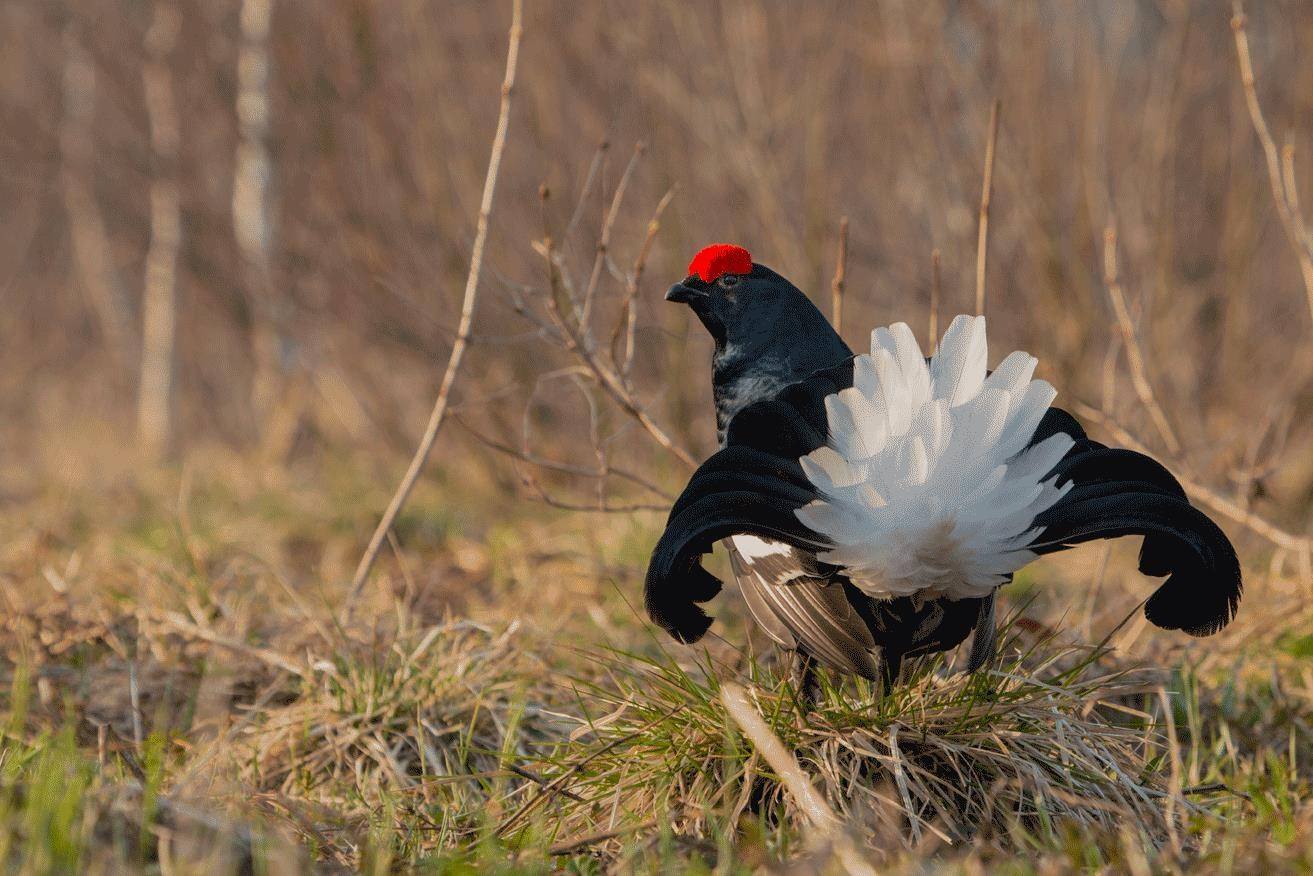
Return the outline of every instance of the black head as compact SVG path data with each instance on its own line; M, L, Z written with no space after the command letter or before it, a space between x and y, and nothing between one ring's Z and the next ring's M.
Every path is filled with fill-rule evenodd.
M740 247L720 244L702 249L689 265L689 276L668 290L666 300L688 304L715 340L712 377L719 435L723 440L729 420L745 406L772 396L776 391L819 370L844 362L853 354L806 295L786 279L765 266L753 263L748 252Z
M787 280L766 266L753 263L746 249L725 244L719 244L703 248L689 265L689 274L683 281L671 286L665 300L687 304L711 334L719 348L744 345L755 346L778 330L786 333L798 330L797 318L811 324L819 314L804 293Z

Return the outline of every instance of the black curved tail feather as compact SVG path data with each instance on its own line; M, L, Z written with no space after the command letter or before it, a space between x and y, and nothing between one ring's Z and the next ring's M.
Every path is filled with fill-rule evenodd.
M755 477L746 489L735 489L733 482L723 483L720 489L704 490L696 472L688 488L702 493L697 499L682 504L678 513L673 515L653 552L645 580L645 605L652 620L681 642L692 643L703 637L712 620L696 603L707 602L721 591L721 581L700 566L700 556L709 552L716 541L739 533L765 537L812 550L825 542L798 521L794 511L810 499L799 502L798 490L782 479L772 484Z
M1244 587L1237 553L1226 535L1208 516L1191 505L1179 483L1159 463L1142 454L1127 450L1101 448L1067 456L1055 469L1059 482L1076 481L1066 495L1034 521L1044 529L1030 546L1038 553L1048 553L1092 540L1138 534L1146 537L1140 555L1139 571L1147 575L1167 578L1145 604L1145 616L1158 627L1182 630L1193 636L1211 635L1226 626L1235 616Z
M653 552L645 580L645 605L652 620L681 642L692 643L702 638L712 620L697 604L715 597L722 583L700 566L700 558L720 539L737 534L754 534L812 550L826 541L799 522L794 512L818 497L797 460L823 444L826 436L824 398L851 383L852 363L848 361L786 388L777 399L754 403L737 414L727 427L726 445L697 468L673 507L664 532Z

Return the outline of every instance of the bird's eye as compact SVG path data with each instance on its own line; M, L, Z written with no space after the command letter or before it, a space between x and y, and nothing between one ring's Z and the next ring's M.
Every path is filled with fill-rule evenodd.
M728 288L735 286L739 283L740 277L733 274L723 274L718 280L718 284L723 287Z

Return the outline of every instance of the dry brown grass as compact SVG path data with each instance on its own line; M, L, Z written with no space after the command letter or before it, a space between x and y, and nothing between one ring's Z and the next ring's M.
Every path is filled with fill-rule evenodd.
M1215 641L1196 643L1118 623L1142 593L1126 551L1083 550L1072 564L1042 564L1019 581L1011 604L1023 607L994 672L970 680L931 660L887 701L853 682L832 685L814 713L804 716L772 653L731 647L747 633L731 600L722 607L726 636L703 651L660 644L629 603L655 526L522 509L443 522L448 497L488 489L475 481L422 486L399 531L401 543L349 630L333 626L367 527L367 510L346 505L361 482L329 464L242 481L256 467L218 456L193 471L185 507L167 475L151 485L49 484L3 517L6 618L0 641L11 667L7 835L21 864L41 809L28 794L76 814L59 835L78 860L112 870L191 847L236 863L251 854L348 866L536 866L548 856L586 870L606 864L641 870L716 859L736 871L758 861L829 854L716 696L721 680L747 679L752 702L861 845L881 867L1002 861L1019 852L1074 864L1212 865L1238 849L1289 864L1305 853L1294 832L1308 815L1300 764L1312 755L1313 673L1307 667L1307 611L1295 582L1256 578L1237 627ZM66 798L39 791L54 763L80 766ZM1097 636L1117 629L1111 653L1080 645L1084 629ZM1075 605L1065 595L1080 581L1098 594ZM92 828L119 812L113 836ZM302 581L316 564L329 584Z

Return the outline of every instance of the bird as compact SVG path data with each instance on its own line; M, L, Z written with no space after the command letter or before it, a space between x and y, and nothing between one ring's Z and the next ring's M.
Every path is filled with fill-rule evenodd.
M955 649L972 636L966 672L979 671L996 653L997 591L1034 558L1096 539L1143 535L1139 572L1163 580L1143 604L1149 622L1200 637L1217 633L1236 616L1244 585L1235 547L1216 523L1193 505L1169 469L1145 454L1095 442L1071 414L1053 405L1055 388L1034 376L1037 359L1017 350L989 371L985 317L964 315L953 318L932 356L926 358L905 322L873 330L869 353L855 354L802 290L734 244L714 244L697 251L683 280L670 287L665 300L687 305L713 338L712 382L719 448L696 469L674 503L645 573L644 600L650 620L683 644L698 642L713 622L702 606L720 593L723 583L700 564L721 540L751 617L777 645L796 653L795 678L809 699L816 697L818 664L893 687L907 658Z

